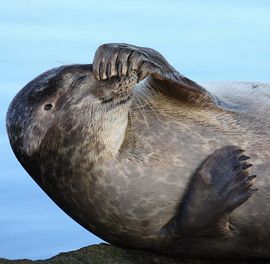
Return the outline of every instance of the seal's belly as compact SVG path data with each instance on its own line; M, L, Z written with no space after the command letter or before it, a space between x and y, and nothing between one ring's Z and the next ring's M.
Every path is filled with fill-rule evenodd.
M134 111L133 116L132 132L130 126L128 132L134 135L129 134L123 145L119 159L105 163L101 177L96 178L89 191L98 222L107 232L104 238L115 239L119 236L136 241L136 237L141 244L144 239L156 237L158 232L176 213L183 196L187 188L190 178L202 162L214 151L226 145L237 145L245 148L255 164L259 163L258 169L264 183L267 178L264 170L270 166L266 161L270 159L265 148L255 151L256 143L252 142L252 133L245 133L244 127L238 127L235 123L233 128L224 129L224 123L219 123L217 117L212 116L212 120L207 126L202 118L200 122L178 116L178 118L163 118L161 114L159 119L149 113L143 118L141 111ZM224 119L233 123L232 116L228 114ZM243 208L249 210L252 203L248 201ZM263 158L259 157L257 152L266 154ZM256 142L261 142L259 137ZM254 217L258 217L255 212ZM95 230L95 225L91 228ZM270 187L268 182L266 186Z

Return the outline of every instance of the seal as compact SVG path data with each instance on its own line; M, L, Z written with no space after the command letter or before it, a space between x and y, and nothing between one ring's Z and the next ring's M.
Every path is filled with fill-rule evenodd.
M103 239L118 246L144 249L164 254L215 257L270 257L270 179L268 173L270 166L270 122L269 85L257 83L209 83L207 89L180 74L156 50L125 44L102 44L95 53L93 64L64 66L47 71L26 85L14 98L7 113L7 129L13 151L23 167L56 204L81 225ZM256 182L259 192L254 185L256 175L251 173L250 157L254 164L254 169L260 176Z

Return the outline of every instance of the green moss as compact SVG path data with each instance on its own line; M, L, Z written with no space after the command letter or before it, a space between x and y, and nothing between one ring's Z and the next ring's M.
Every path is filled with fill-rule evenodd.
M255 263L254 261L250 261L230 260L232 261L224 260L214 260L184 259L177 259L169 258L155 254L146 251L136 250L124 249L114 246L106 244L100 244L82 248L78 250L65 253L61 253L49 259L45 260L32 261L30 260L10 260L0 259L0 264L240 264ZM265 263L270 263L270 262L263 262Z

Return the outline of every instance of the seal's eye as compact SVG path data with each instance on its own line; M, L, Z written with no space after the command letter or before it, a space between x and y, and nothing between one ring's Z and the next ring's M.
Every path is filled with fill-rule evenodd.
M51 104L46 104L44 107L45 110L47 111L52 109L53 107L53 105Z

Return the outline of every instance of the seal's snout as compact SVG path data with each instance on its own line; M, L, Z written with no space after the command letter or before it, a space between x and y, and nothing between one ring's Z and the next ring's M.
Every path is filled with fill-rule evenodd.
M121 96L122 95L127 95L131 93L132 92L132 88L138 83L139 77L138 79L138 75L134 70L130 75L129 77L121 76L119 80L119 81L116 82L114 88L113 86L112 92Z
M132 98L132 94L134 86L138 83L139 79L138 75L136 71L132 71L129 76L114 77L109 80L97 81L98 83L95 96L100 99L102 104L111 103L113 103L113 105L116 105L124 103L128 101ZM109 89L107 88L110 87Z

